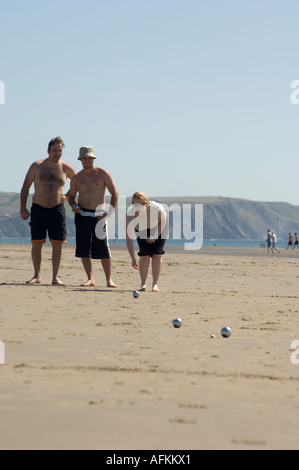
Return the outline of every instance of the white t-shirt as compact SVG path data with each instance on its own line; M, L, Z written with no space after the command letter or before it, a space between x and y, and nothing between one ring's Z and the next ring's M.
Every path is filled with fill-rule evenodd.
M133 204L128 208L127 213L127 217L133 217L132 221L128 225L128 232L130 236L133 236L134 230L138 231L138 236L145 239L149 237L157 238L157 230L159 221L161 221L162 227L162 232L166 224L167 217L166 212L163 205L154 201L150 201L147 209L144 205L138 204ZM148 234L150 229L150 235Z

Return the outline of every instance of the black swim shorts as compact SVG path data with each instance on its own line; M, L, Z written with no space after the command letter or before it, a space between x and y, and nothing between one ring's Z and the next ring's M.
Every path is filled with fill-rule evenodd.
M46 208L37 204L33 203L31 209L31 237L32 243L37 242L45 242L47 237L47 232L51 242L55 242L66 243L66 232L65 209L64 205L60 204L54 207L50 208Z
M166 239L161 237L160 235L153 243L148 243L146 239L143 239L139 237L137 237L137 241L139 248L138 256L149 256L151 257L156 254L161 255L165 254L164 247Z
M98 221L97 217L94 216L95 211L90 210L81 208L85 215L81 215L80 213L75 213L76 237L76 251L75 256L82 258L103 259L111 257L107 236L103 239L98 238L96 232L96 228ZM103 229L106 230L106 226L104 225ZM85 214L90 213L90 216Z

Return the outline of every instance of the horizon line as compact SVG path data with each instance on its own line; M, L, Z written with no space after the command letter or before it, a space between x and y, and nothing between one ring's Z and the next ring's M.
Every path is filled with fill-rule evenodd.
M288 201L276 200L269 200L251 199L243 197L232 196L212 195L199 196L195 195L186 195L174 196L169 195L165 196L149 196L153 199L173 199L177 200L182 199L194 199L198 200L203 199L225 199L246 201L250 202L269 203L279 203L288 204L294 206L294 207L299 206L299 202L297 203L292 203ZM4 191L0 190L0 194L15 195L20 195L20 190L19 192L13 191ZM120 195L122 197L130 198L132 196ZM29 193L28 197L33 196L33 193ZM105 198L109 198L109 195L105 195Z

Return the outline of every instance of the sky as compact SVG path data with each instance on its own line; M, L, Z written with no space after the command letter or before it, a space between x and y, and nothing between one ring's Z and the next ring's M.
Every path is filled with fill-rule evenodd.
M258 201L281 201L299 205L299 85L297 99L290 84L299 79L298 47L299 41L299 2L294 0L49 0L0 0L0 191L19 192L31 163L47 156L47 145L52 137L61 136L65 143L63 160L72 164L77 172L83 168L77 159L80 146L92 145L97 156L96 165L105 169L111 174L121 195L130 197L136 190L143 190L150 196L217 196L241 198Z

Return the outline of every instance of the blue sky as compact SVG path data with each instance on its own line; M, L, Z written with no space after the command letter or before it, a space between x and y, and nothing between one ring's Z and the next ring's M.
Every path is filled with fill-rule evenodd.
M129 196L136 190L143 190L151 196L222 196L264 201L282 201L299 204L298 178L299 172L299 106L291 103L291 82L299 79L298 53L299 35L298 23L299 5L297 1L239 0L38 0L1 0L0 29L0 80L5 84L5 103L0 105L0 147L1 157L0 190L19 192L30 163L47 156L47 145L51 137L62 136L66 145L63 157L79 171L81 167L77 159L79 148L84 145L93 145L97 157L96 164L111 173L121 195Z

